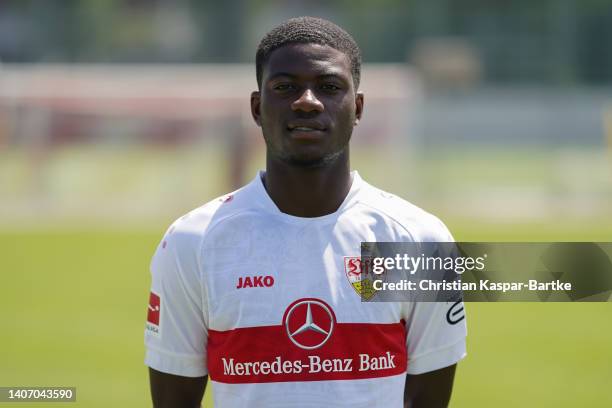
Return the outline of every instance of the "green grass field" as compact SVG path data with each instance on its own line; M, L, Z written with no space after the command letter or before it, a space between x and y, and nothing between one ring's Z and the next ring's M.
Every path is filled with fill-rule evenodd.
M0 233L1 260L0 319L2 326L0 341L0 386L77 386L77 403L64 404L54 403L53 407L150 407L146 369L143 363L143 330L149 283L148 263L163 229L150 231L99 230L31 230ZM452 407L571 407L575 406L612 407L612 393L608 392L612 381L612 303L582 304L472 304L468 305L468 358L459 365ZM458 240L590 240L609 241L612 233L611 225L519 226L476 225L466 222L448 222ZM208 392L205 406L212 406ZM25 407L29 405L22 403L14 406Z

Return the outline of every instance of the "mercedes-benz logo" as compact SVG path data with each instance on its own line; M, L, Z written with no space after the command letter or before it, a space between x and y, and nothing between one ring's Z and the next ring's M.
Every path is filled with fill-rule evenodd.
M318 299L300 299L289 306L286 311L283 321L285 326L287 335L293 344L303 349L309 350L316 349L324 345L328 341L332 334L335 323L335 316L331 308L324 302Z

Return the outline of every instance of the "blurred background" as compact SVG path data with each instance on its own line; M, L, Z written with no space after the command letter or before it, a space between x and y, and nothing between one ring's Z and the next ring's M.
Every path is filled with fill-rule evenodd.
M78 406L149 406L142 337L149 282L148 262L165 228L180 215L249 181L264 164L264 144L249 112L249 93L256 89L254 57L259 38L286 18L309 14L330 19L351 32L363 50L362 91L366 94L365 117L353 135L353 165L367 181L397 194L441 217L460 241L611 241L612 231L612 1L608 0L467 0L291 1L99 0L1 0L0 5L0 345L0 386L77 386ZM604 390L612 381L612 307L608 304L469 304L469 357L459 367L452 406L612 406L612 395Z

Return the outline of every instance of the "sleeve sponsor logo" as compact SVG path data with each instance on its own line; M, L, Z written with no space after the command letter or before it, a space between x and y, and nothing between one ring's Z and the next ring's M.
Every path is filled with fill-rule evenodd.
M155 335L159 335L159 327L161 307L161 300L160 296L155 293L151 291L149 299L146 327L147 331Z
M446 314L446 319L449 324L454 325L465 319L465 313L463 303L461 299L453 304L448 310Z

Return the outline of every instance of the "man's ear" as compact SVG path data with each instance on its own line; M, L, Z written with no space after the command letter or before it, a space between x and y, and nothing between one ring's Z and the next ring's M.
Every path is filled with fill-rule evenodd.
M261 127L260 101L261 95L259 91L253 91L251 94L250 103L252 116L257 125Z
M356 92L355 103L355 117L354 126L357 126L362 116L364 105L364 95L362 92L358 92L357 94Z

